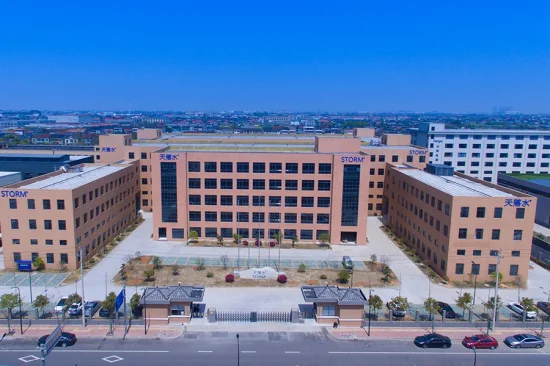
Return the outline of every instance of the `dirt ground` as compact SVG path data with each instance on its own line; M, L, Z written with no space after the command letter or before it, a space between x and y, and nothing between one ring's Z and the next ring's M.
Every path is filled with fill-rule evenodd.
M148 285L203 285L207 287L283 287L287 286L294 287L305 285L330 285L349 286L351 280L347 283L338 283L338 270L330 269L308 269L302 273L294 269L282 269L288 278L287 284L281 284L274 280L261 280L241 279L236 276L233 283L225 283L225 276L238 268L229 266L226 270L221 267L207 267L203 270L197 270L196 266L179 266L177 275L172 274L172 266L163 266L159 269L155 270L154 281L145 281L144 270L152 268L149 257L144 256L137 260L133 260L127 267L127 285L131 286ZM371 270L367 271L355 270L353 276L353 287L375 287L396 286L398 279L392 273L390 281L386 283L382 281L383 276L379 266L375 268L371 266ZM120 279L120 274L116 275L115 282L119 284L123 283ZM325 275L327 279L321 279L321 275ZM213 277L207 277L210 272Z

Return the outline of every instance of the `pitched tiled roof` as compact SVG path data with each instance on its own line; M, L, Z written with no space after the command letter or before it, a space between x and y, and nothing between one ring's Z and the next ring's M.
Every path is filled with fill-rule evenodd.
M202 301L205 289L203 286L180 286L151 287L145 288L144 295L140 301L143 305L144 302L154 304L167 304L171 302L191 302Z
M366 298L361 290L357 288L340 288L336 286L302 286L302 293L306 301L315 302L336 302L339 304L349 304L347 305L363 304L366 302Z

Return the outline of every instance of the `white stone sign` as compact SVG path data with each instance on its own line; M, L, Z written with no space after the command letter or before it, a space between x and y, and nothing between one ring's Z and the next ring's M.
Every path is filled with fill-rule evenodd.
M283 273L277 271L271 267L265 267L261 268L251 268L246 270L240 271L235 271L235 274L244 279L277 279L278 275Z

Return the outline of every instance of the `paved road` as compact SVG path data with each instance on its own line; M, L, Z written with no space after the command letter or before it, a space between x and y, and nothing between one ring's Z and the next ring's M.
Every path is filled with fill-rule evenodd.
M410 340L381 341L335 341L319 333L245 333L240 335L240 366L253 365L316 365L365 365L368 360L368 365L473 365L474 353L458 344L447 350L425 350L416 348ZM220 332L204 336L191 334L172 340L121 340L85 339L79 340L75 346L64 349L56 349L47 359L47 365L66 366L107 365L120 358L113 364L118 365L238 365L237 341L234 333ZM550 350L512 350L504 346L494 351L478 350L477 361L479 365L494 366L513 364L517 366L549 365L550 361ZM19 359L32 360L38 357L39 353L36 349L34 341L20 339L0 343L0 358L5 365L39 365L39 359L26 363Z

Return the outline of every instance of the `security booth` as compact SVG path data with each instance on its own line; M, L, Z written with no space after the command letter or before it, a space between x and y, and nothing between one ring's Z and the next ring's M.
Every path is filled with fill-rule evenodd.
M361 289L357 288L341 288L337 286L330 286L302 286L301 291L305 301L313 303L314 315L317 323L331 325L335 324L346 327L362 327L364 318L364 310L367 300Z
M153 287L147 287L144 292L140 300L140 304L143 308L142 313L147 324L156 325L182 325L190 322L196 304L202 301L205 290L204 286L179 286Z

